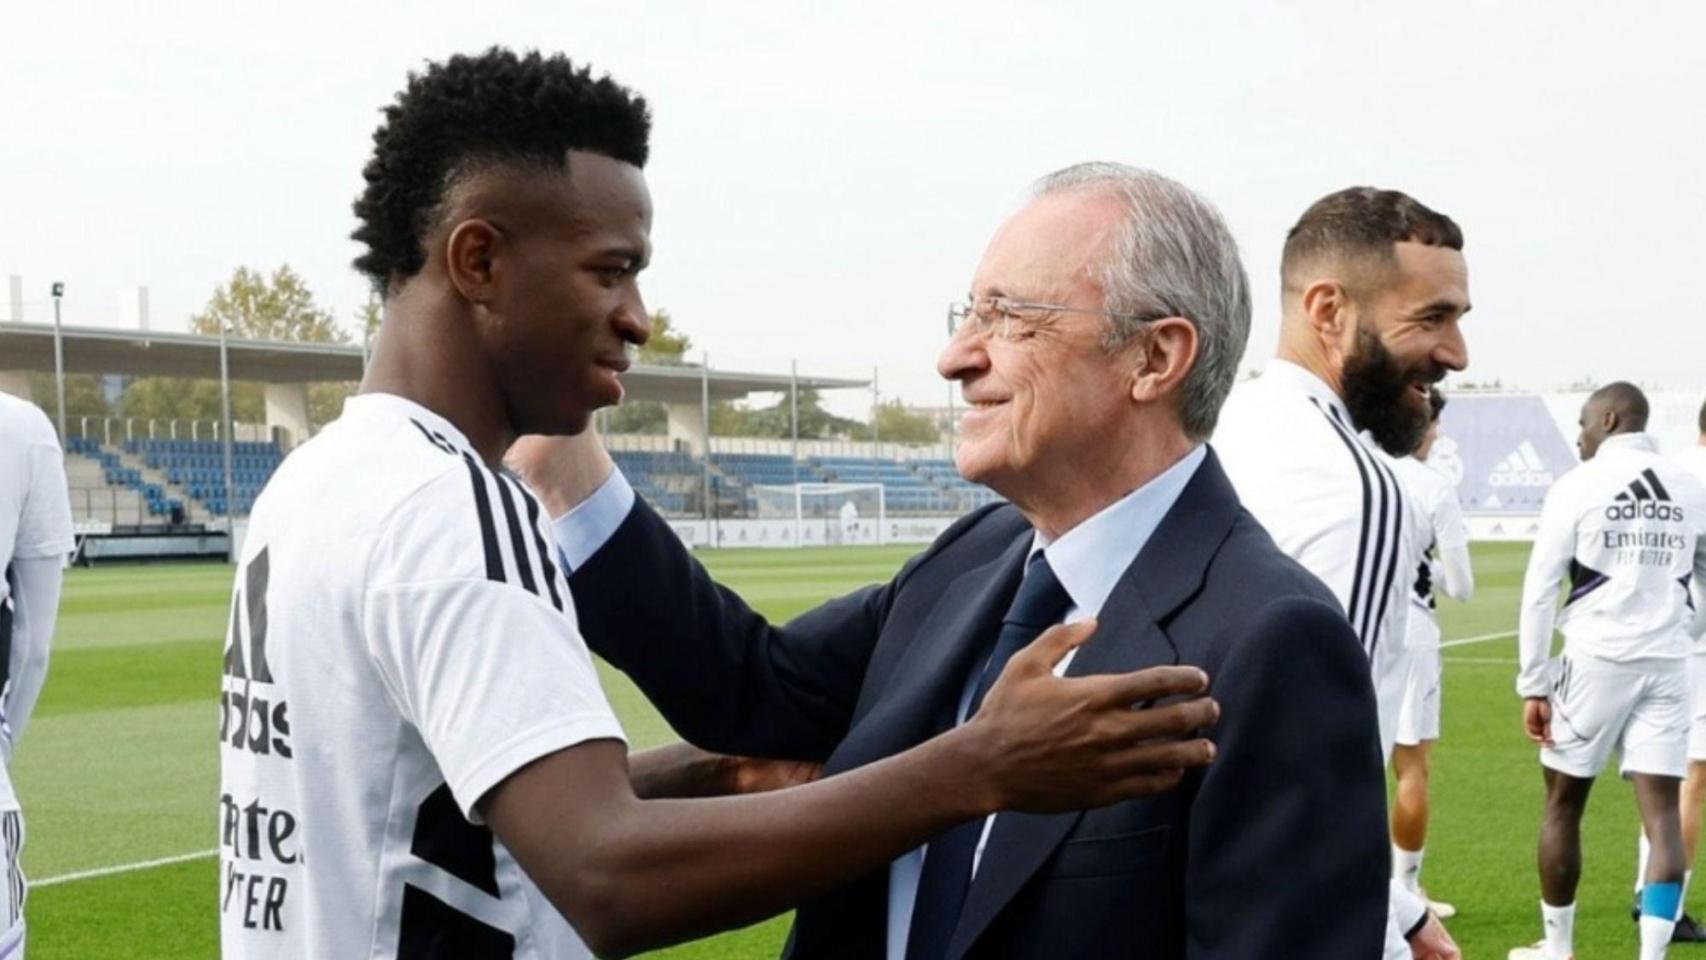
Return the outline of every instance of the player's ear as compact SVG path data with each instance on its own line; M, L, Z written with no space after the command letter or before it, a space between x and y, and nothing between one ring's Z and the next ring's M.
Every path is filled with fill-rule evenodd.
M1149 322L1127 347L1133 350L1133 375L1131 387L1131 398L1141 403L1153 402L1176 390L1194 366L1199 348L1197 332L1191 321L1178 317L1171 317Z
M476 218L460 222L451 230L445 242L447 275L463 299L481 306L488 306L494 298L497 253L503 241L502 235L491 222Z
M1319 279L1308 285L1302 292L1301 301L1304 317L1324 343L1331 346L1345 343L1352 316L1350 298L1343 284L1334 279Z

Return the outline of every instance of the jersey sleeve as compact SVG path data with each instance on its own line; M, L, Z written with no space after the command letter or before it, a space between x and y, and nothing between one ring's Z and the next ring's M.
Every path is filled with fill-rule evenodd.
M1474 581L1469 552L1469 538L1461 507L1455 489L1448 483L1441 483L1438 498L1431 513L1441 576L1441 590L1449 597L1459 602L1467 603L1473 598Z
M1524 580L1519 623L1519 673L1516 692L1523 697L1545 697L1549 688L1547 666L1557 614L1559 593L1575 552L1576 519L1571 486L1566 479L1555 484L1546 497Z
M28 446L28 489L24 495L14 554L19 559L63 556L70 553L75 545L63 455L49 425L43 416L41 435Z
M394 518L373 563L363 601L363 632L377 670L404 719L416 729L441 769L460 808L471 821L480 822L475 804L493 787L533 759L594 739L623 739L622 730L601 689L591 656L573 619L572 606L560 611L538 588L486 575L480 559L486 546L471 519L475 505L466 497L468 477L456 481L455 476L413 499L420 502Z

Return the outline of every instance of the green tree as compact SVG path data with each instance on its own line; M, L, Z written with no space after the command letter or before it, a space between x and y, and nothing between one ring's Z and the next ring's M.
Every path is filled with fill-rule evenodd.
M350 335L336 324L331 313L319 307L301 277L285 264L269 276L240 266L227 283L216 289L204 310L190 318L191 331L216 337L223 327L233 337L321 343L349 343ZM219 385L215 379L173 378L143 378L130 383L122 402L125 415L142 418L218 420L222 415ZM336 417L344 399L353 391L353 384L334 383L310 385L310 417L317 425ZM261 384L234 382L231 387L232 415L237 422L258 422L264 419L264 398Z
M884 442L911 443L935 443L941 439L941 430L933 419L926 415L915 413L907 409L898 398L878 405L875 414L875 421L878 428L874 436ZM856 424L850 435L855 440L873 440L873 432L869 424Z
M690 337L673 326L672 318L667 310L659 309L650 314L652 333L646 344L637 348L637 358L641 363L685 364L685 356L692 344Z
M112 414L102 390L100 377L90 374L66 374L65 379L66 413L68 430L75 435L78 427L72 420L83 417L108 417ZM50 373L31 373L29 379L31 395L52 421L57 417L57 393L54 375Z

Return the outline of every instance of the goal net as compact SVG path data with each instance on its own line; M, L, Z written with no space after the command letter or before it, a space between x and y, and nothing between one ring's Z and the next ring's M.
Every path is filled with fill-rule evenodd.
M880 484L844 483L801 483L785 485L757 485L753 487L757 519L793 522L793 542L800 546L880 544L885 513L884 487Z

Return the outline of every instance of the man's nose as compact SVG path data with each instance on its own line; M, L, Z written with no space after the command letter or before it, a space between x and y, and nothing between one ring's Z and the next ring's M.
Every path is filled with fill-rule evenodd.
M951 337L939 355L937 366L939 375L948 380L962 380L989 367L989 358L986 339L975 331L963 330Z

